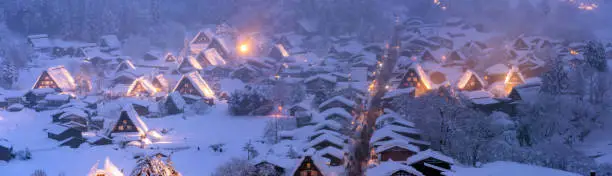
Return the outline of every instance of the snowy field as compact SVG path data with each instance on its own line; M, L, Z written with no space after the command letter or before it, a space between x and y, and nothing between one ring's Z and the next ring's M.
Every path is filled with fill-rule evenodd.
M172 155L172 159L177 169L184 175L210 175L217 166L234 157L246 157L247 153L242 150L243 145L250 140L254 143L261 138L268 117L238 117L226 115L227 109L226 104L219 104L206 115L188 117L184 120L182 115L171 116L157 119L143 119L151 129L173 129L163 139L171 144L159 144L160 150L167 154L171 152L162 148L166 147L188 148L184 150L177 151ZM47 134L42 130L50 125L51 120L48 112L37 113L31 110L26 110L19 112L13 112L0 111L0 137L8 139L14 146L15 150L21 150L27 147L32 151L32 160L24 161L16 159L5 165L0 165L0 175L28 175L37 169L45 170L50 176L64 173L68 176L81 176L87 174L92 166L98 161L103 161L106 157L110 157L111 161L126 173L130 172L137 162L133 158L134 154L145 153L153 153L157 151L137 148L118 149L118 145L96 146L89 146L85 144L76 150L66 147L56 147L58 142L47 138ZM224 153L215 153L207 146L224 142L225 148ZM257 148L264 147L256 144Z
M580 174L571 173L563 171L547 168L522 164L511 162L505 162L499 161L483 165L481 168L455 168L456 170L455 176L580 176Z

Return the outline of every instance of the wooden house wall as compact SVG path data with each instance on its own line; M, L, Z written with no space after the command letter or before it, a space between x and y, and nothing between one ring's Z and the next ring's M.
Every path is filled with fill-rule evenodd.
M306 156L302 162L298 167L297 165L298 168L294 174L293 172L293 176L323 176L321 172L317 166L314 163L310 156Z
M138 132L138 131L134 123L129 117L127 113L128 112L122 111L120 117L116 124L113 128L112 133L131 132Z
M8 148L4 146L0 146L0 160L7 161L9 161L12 157L11 152L12 154L12 148Z
M330 146L333 147L340 149L342 149L342 146L340 146L336 144L330 142L326 140L324 141L319 143L313 146L316 150L320 150Z
M57 84L50 76L47 71L43 71L40 77L36 83L33 89L46 88L60 89L59 88Z
M393 147L384 151L380 152L380 161L390 161L388 160L397 161L406 161L409 157L414 155L416 153L412 151L398 147Z
M62 133L55 135L57 134L54 134L48 133L48 138L54 139L60 141L64 140L70 137L82 137L81 134L81 132L75 129L70 128Z

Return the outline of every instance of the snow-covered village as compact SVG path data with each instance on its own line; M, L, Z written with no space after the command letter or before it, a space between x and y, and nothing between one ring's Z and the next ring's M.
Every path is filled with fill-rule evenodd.
M549 176L612 175L612 67L612 1L600 0L358 0L193 0L175 1L153 0L107 0L103 1L65 0L0 0L0 176L375 176Z

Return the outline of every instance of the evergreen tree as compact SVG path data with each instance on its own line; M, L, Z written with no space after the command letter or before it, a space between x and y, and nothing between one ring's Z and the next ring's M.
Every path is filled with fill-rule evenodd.
M563 91L567 89L568 85L568 75L564 68L563 64L560 58L557 57L551 64L549 67L550 68L547 72L543 74L542 81L542 85L540 91L546 93L554 95L558 95L562 93L563 93Z
M593 41L589 41L587 45L584 54L585 59L589 66L595 69L600 72L604 72L606 71L608 67L607 62L605 56L605 49L602 43Z
M4 60L0 66L0 86L1 86L5 88L11 88L13 84L17 81L18 76L18 72L16 67L12 64Z

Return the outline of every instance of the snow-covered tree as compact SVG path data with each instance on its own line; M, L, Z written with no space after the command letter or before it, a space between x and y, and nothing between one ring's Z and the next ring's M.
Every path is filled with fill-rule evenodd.
M180 174L174 170L174 168L169 166L161 160L161 158L157 156L143 156L145 157L139 159L135 167L132 171L130 175L131 176L180 176Z
M12 64L7 61L2 61L0 67L0 86L1 86L8 89L9 88L11 88L18 78L19 77L17 68Z
M276 169L274 165L268 164L264 164L262 165L257 167L256 170L257 170L256 173L257 176L276 176L280 174Z
M554 95L558 95L564 93L564 92L568 87L568 75L560 58L557 57L553 62L549 64L549 70L543 74L542 79L542 85L540 91L546 93Z
M247 142L243 147L243 151L246 151L247 153L248 158L249 160L254 158L258 156L259 154L257 150L255 148L251 141Z
M228 107L231 114L236 115L266 115L274 109L271 98L270 100L269 92L264 89L255 87L257 88L250 88L239 90L237 90L231 94L228 100Z
M43 170L38 169L40 170L35 170L34 173L31 174L31 176L47 176L46 172Z
M607 61L605 55L605 51L604 47L602 43L593 41L589 41L586 47L584 52L584 56L588 65L594 69L600 72L606 72L608 68Z
M226 163L223 164L216 168L215 172L211 175L216 176L247 176L252 175L256 172L256 168L247 160L243 159L233 158L231 160Z

